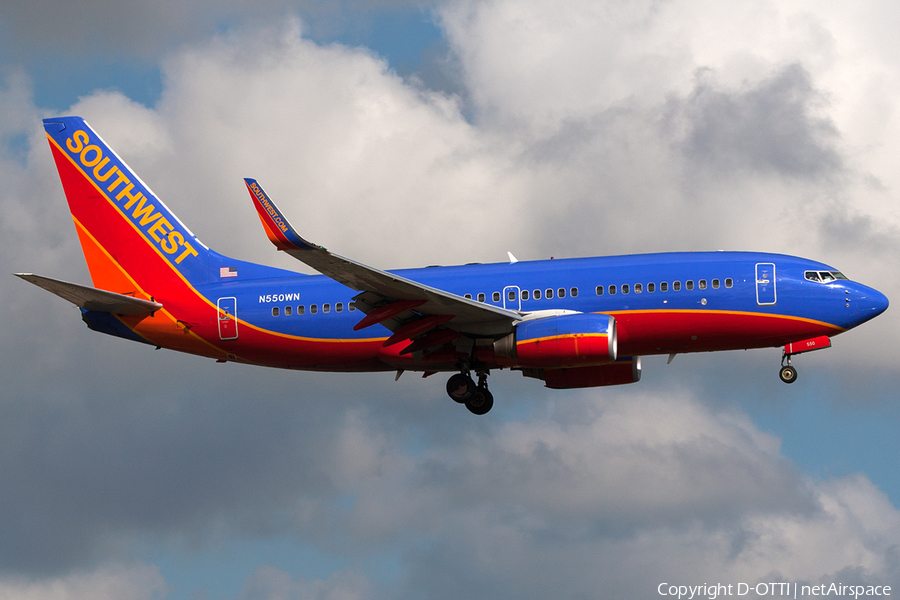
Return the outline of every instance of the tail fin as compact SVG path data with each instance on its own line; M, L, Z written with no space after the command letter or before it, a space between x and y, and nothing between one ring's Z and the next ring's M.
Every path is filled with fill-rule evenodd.
M187 283L192 287L208 280L210 251L157 197L81 117L44 119L44 125L94 286L100 289L121 293L147 296L146 290L163 289Z

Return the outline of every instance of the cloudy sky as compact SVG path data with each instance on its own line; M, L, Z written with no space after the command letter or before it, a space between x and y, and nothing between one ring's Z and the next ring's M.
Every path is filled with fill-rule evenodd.
M389 0L83 1L8 2L0 15L0 215L0 303L6 314L0 335L0 599L118 599L657 598L659 585L776 581L900 586L900 402L900 327L894 310L835 340L833 349L797 357L798 383L780 384L778 349L645 359L643 381L621 388L553 392L510 372L492 374L495 409L477 419L446 398L443 377L285 373L183 356L89 332L72 306L9 275L23 270L85 283L90 281L39 119L66 114L83 115L205 243L225 254L287 268L300 268L270 248L240 178L257 177L305 236L347 256L384 268L522 259L678 250L756 250L788 253L824 261L895 299L900 298L900 46L897 2L652 0L618 1L458 0L423 4Z

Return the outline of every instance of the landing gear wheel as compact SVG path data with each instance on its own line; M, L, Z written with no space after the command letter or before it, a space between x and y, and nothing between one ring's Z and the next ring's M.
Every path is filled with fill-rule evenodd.
M447 392L451 399L458 403L465 403L471 399L476 392L476 385L473 379L468 374L459 373L450 377L446 385Z
M466 408L472 413L476 415L483 415L490 411L493 405L493 395L485 388L479 386L468 401L465 402Z
M779 374L780 379L785 383L789 384L795 382L797 377L797 372L795 368L791 365L787 365L781 367Z

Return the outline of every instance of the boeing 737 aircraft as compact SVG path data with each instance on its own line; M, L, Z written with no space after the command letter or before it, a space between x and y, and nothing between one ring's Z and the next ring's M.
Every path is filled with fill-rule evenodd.
M637 383L644 356L783 346L780 378L788 384L797 379L791 356L831 346L830 338L877 316L888 307L888 298L872 288L849 280L834 267L787 255L742 252L672 253L532 261L486 264L383 271L332 253L301 238L255 180L244 180L271 243L323 275L305 275L226 257L208 248L155 196L81 117L46 118L44 125L94 287L28 274L17 275L77 305L88 328L123 338L218 360L291 369L342 372L406 371L454 373L447 382L447 394L476 414L486 414L494 403L486 381L490 370L510 368L558 389Z

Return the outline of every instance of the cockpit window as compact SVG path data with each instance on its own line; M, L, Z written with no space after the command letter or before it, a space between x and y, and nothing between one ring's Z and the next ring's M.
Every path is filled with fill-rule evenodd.
M839 271L807 271L804 273L805 279L816 282L823 283L829 283L838 280L848 280L848 278Z

